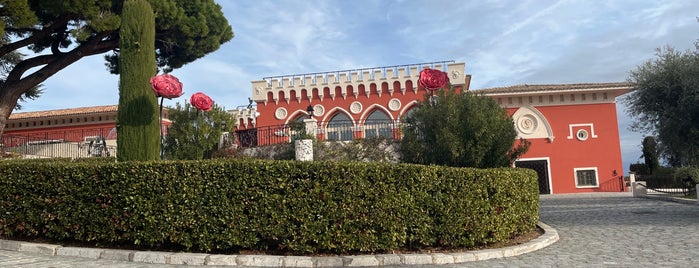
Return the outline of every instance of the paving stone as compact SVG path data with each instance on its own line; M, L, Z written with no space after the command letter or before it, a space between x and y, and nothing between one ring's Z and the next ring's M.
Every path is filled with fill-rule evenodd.
M230 266L234 266L238 265L236 260L238 256L236 255L209 255L206 261L206 265L219 265Z
M342 257L317 257L313 259L316 266L317 267L340 267L344 265L344 263Z
M357 256L353 256L343 257L344 262L344 266L351 267L360 267L372 266L376 266L380 265L378 260L375 256L371 255L361 255Z
M105 250L104 249L94 248L69 247L62 247L57 249L56 255L63 256L69 256L94 259L100 259L101 255Z
M19 249L20 252L36 253L44 255L50 255L52 256L56 254L56 252L57 248L61 247L61 246L49 244L35 243L21 243Z
M169 255L173 254L171 253L160 252L142 251L138 251L134 253L133 258L133 262L146 263L161 263L163 264L168 263Z
M204 265L208 256L210 256L208 254L196 253L176 253L169 256L170 259L169 264L174 264L195 265Z
M109 250L104 250L104 251L101 255L101 259L109 260L122 261L133 261L133 256L136 251L128 250L123 250L107 249Z
M314 266L312 257L294 256L286 256L283 260L283 267L312 267Z
M283 260L284 256L259 255L240 255L237 259L238 265L247 266L275 267L281 267L283 264Z

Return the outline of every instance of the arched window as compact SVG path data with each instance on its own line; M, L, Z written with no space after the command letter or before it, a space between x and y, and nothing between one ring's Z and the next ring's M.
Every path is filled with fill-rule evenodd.
M332 117L328 123L326 131L327 135L327 140L342 141L348 141L353 139L353 132L352 130L353 124L350 118L346 114L342 113L338 113Z
M377 110L372 111L364 122L364 138L375 138L379 137L386 138L392 138L392 129L393 123L387 115L383 111Z
M416 108L410 108L408 111L407 110L403 116L403 119L406 119L411 117L414 112L415 112Z

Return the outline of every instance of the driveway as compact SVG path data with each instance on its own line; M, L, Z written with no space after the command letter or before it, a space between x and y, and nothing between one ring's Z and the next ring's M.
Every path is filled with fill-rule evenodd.
M550 225L558 231L560 240L548 247L535 252L513 257L451 265L429 266L401 266L405 267L582 267L694 267L699 265L699 206L630 197L630 193L602 193L598 194L541 195L541 221ZM59 256L47 256L22 252L0 250L0 267L160 267L184 267L181 266L123 262L75 258Z

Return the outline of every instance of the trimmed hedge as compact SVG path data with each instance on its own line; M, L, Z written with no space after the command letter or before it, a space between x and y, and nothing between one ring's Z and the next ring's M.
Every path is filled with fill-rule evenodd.
M380 252L404 248L441 247L445 248L472 247L497 242L534 229L538 219L538 188L536 175L532 170L503 168L495 169L477 169L414 165L349 162L310 162L235 159L231 160L132 162L1 161L0 165L3 175L0 181L0 236L42 237L59 240L84 241L101 244L133 244L145 247L163 247L201 252L229 252L243 249L282 250L297 253L337 253Z

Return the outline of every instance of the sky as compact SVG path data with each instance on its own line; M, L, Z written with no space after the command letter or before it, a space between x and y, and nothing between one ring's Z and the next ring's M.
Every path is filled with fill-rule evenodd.
M229 110L247 104L251 93L251 81L272 76L450 60L466 63L466 72L472 75L471 89L477 89L525 84L559 84L627 81L630 70L655 57L657 48L668 46L681 50L693 50L699 35L699 0L558 0L492 0L470 1L436 0L353 0L295 0L217 0L234 31L235 37L212 53L171 73L183 81L185 96L165 102L165 106L186 101L191 94L201 91L212 97L215 102ZM102 55L82 59L43 82L45 93L39 99L23 103L24 111L32 111L118 104L118 76L108 74ZM625 105L618 100L617 111L624 169L628 172L629 164L640 161L642 134L631 129Z

